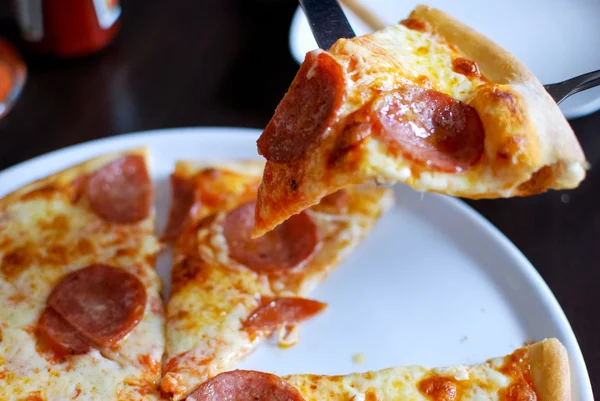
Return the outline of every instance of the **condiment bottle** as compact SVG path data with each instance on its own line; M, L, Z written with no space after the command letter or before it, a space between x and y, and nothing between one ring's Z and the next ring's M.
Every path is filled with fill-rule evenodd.
M41 53L52 54L56 56L66 58L82 56L97 52L107 46L115 36L118 30L121 11L119 0L15 0L15 8L23 39L28 42L33 50Z

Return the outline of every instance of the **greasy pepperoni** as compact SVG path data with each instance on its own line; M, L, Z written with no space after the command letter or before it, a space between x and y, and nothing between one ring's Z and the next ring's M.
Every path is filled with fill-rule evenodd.
M480 75L478 66L475 62L461 57L458 57L453 60L453 71L469 77L478 76Z
M247 329L265 331L274 330L281 326L297 324L314 316L323 311L328 306L324 303L308 299L291 297L287 298L279 298L268 303L258 308L244 321L243 326Z
M222 373L205 382L187 397L187 401L305 401L298 390L283 379L275 375L256 371L235 370L233 371Z
M91 348L88 342L78 334L74 327L67 322L57 313L52 309L47 307L43 312L38 323L38 332L59 356L63 356L71 354L82 354L88 352Z
M109 163L98 170L90 177L87 187L87 193L92 210L99 216L110 222L122 224L134 223L144 219L149 215L152 201L152 190L150 178L143 157L139 155L129 155Z
M300 159L312 145L318 143L327 130L335 121L344 99L345 89L345 84L342 66L328 53L322 52L317 55L313 53L308 53L288 91L278 106L273 117L257 142L259 154L263 155L267 160L275 162L288 162Z
M255 207L256 202L252 201L237 208L228 213L225 219L223 232L227 242L230 256L240 263L255 271L264 272L293 268L309 258L315 250L319 242L317 227L308 214L304 212L294 216L259 238L251 239L254 226Z
M173 202L171 206L169 218L167 226L163 235L163 239L168 241L173 240L178 236L185 225L195 201L195 193L193 185L193 181L172 175L171 178L172 196Z
M52 308L59 314L84 337L96 344L102 346L110 346L130 332L139 322L143 316L147 298L147 294L143 285L137 277L121 269L111 266L96 264L76 271L63 278L54 288L47 301L48 306Z
M414 86L405 86L394 91L385 93L373 103L374 118L378 120L380 135L388 144L392 150L400 153L405 157L434 170L449 172L459 172L464 171L478 162L483 152L484 142L484 130L478 114L474 108L443 93Z

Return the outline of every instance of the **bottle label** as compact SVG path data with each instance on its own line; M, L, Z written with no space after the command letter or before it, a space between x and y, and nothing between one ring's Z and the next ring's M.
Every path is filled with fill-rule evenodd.
M110 28L116 21L119 17L121 13L121 8L119 4L119 0L93 0L94 6L98 20L99 26L104 29Z
M41 41L44 35L43 18L42 0L16 0L16 7L17 19L21 29L24 38L27 40L36 42Z

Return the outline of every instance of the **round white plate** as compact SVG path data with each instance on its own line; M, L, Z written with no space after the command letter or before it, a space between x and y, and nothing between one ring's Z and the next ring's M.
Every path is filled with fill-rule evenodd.
M441 9L481 32L514 54L526 64L539 78L545 84L557 82L588 72L600 69L600 1L596 0L429 0L424 4ZM292 21L290 32L290 45L292 54L299 63L304 60L305 53L318 47L313 37L303 12L299 7ZM393 24L406 17L415 6L422 2L406 0L361 0L365 5L387 24ZM579 117L600 109L600 88L595 88L576 95L561 103L560 107L567 118ZM372 31L353 14L346 9L346 14L357 35L361 35Z
M313 294L314 298L329 303L329 309L301 327L301 341L297 346L284 350L271 343L264 344L238 367L270 371L281 374L296 372L336 374L410 364L439 365L481 362L491 357L503 355L523 345L525 341L556 337L566 346L570 355L574 401L593 401L590 383L579 347L571 328L555 298L531 264L497 229L461 201L434 194L419 194L404 186L397 186L397 205L384 215L364 242ZM169 203L170 191L168 178L177 160L188 159L208 160L257 157L256 148L257 130L226 128L192 128L132 134L90 142L55 152L18 165L0 173L0 196L34 180L99 154L145 145L149 145L152 155L152 175L157 187L158 229L164 228ZM168 287L170 270L167 255L161 255L157 269ZM354 364L351 357L356 353L363 353L367 361L360 365Z

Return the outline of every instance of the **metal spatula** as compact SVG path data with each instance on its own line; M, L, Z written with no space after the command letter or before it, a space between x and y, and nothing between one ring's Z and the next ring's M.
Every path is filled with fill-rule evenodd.
M337 0L298 0L303 9L308 21L314 37L318 45L321 49L328 50L339 38L352 38L356 36ZM544 86L548 92L558 104L570 96L575 94L600 85L600 70L592 72L575 77L558 83L550 84ZM370 13L367 19L363 13L359 12L356 14L376 30L385 25L381 22L376 24L372 21L376 18Z
M337 0L298 0L307 17L313 35L318 45L321 49L328 50L339 38L352 38L356 36Z

